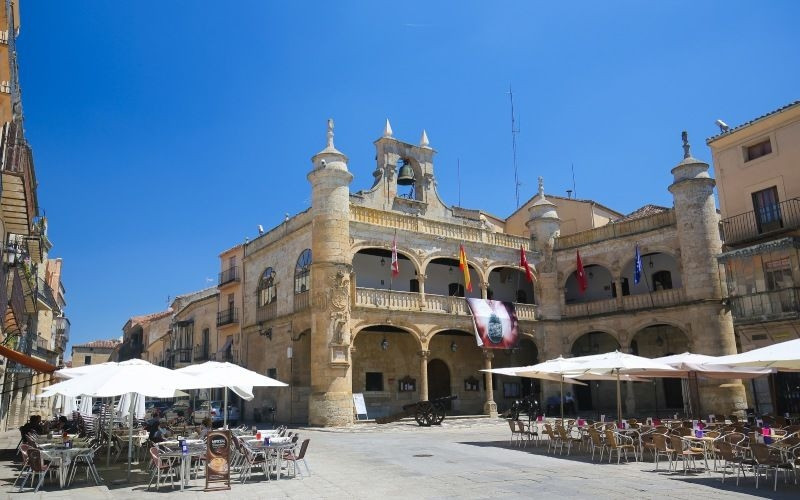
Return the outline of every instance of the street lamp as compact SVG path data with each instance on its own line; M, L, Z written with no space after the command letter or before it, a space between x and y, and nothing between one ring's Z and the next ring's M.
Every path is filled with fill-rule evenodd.
M389 343L385 336L380 344L381 349L385 351L388 349L389 345Z
M267 337L271 342L272 338L272 329L271 327L266 329L264 329L264 322L259 322L258 325L258 332L260 336L262 336Z

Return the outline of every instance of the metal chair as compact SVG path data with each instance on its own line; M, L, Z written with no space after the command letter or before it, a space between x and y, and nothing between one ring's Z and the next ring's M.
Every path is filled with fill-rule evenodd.
M156 479L156 490L159 489L161 481L162 473L164 473L164 482L166 481L166 477L169 476L171 481L171 485L174 490L174 480L177 473L176 462L173 458L163 457L161 455L158 448L154 446L150 448L152 471L147 490L149 490L154 478Z
M292 463L293 477L299 472L301 477L303 477L302 470L298 468L298 462L301 460L309 476L311 475L310 470L306 461L305 456L310 440L311 439L304 439L301 445L299 453L295 454L293 448L289 450L284 454L283 458L287 463ZM288 465L287 467L287 473L288 471Z

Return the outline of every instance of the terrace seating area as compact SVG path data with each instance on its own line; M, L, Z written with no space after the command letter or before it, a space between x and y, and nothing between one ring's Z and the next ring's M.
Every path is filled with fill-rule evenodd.
M539 416L535 421L508 420L511 436L509 445L523 448L529 445L547 455L563 457L574 455L582 456L595 463L616 464L621 466L630 461L653 461L653 472L662 474L703 475L717 477L720 482L731 481L735 474L735 484L744 487L749 484L758 488L768 487L777 492L782 485L796 492L800 463L800 424L794 424L785 417L765 418L752 422L744 422L733 416L722 419L710 421L648 418L644 421L633 419L612 422L578 419L545 419Z

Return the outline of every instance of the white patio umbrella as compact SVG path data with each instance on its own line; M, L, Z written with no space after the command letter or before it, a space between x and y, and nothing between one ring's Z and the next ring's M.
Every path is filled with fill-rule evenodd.
M107 362L98 364L87 365L71 368L63 368L52 373L57 378L68 379L83 375L108 366L119 364L115 362Z
M95 397L112 397L135 393L155 397L174 397L176 390L185 386L190 386L196 382L193 378L169 369L157 366L140 359L134 359L127 361L108 365L85 374L50 386L38 397L45 397L57 394L73 397L83 395ZM130 407L129 416L128 480L129 479L132 459L132 439L133 417L134 408ZM133 401L129 399L132 407Z
M719 363L721 357L689 353L687 352L658 358L654 358L654 361L661 362L671 366L680 373L670 372L669 377L687 377L690 373L695 372L698 376L706 378L723 379L729 379L733 378L744 379L748 379L755 378L772 373L775 370L768 368L749 367L728 365Z
M617 408L618 420L622 420L622 411L620 382L622 374L639 375L666 376L662 373L673 373L677 371L670 366L652 359L614 351L608 353L572 358L568 360L582 366L586 372L604 375L610 374L615 376L617 388Z
M70 419L72 419L72 413L76 410L77 406L76 402L76 398L64 396L59 395L56 400L54 407L61 415L65 415Z
M796 371L800 370L800 339L792 340L749 351L739 354L717 357L715 363L742 367L754 367L771 368L780 371Z
M174 371L192 379L191 384L181 386L182 389L224 388L223 426L227 429L228 403L228 388L247 401L253 399L253 387L287 387L287 384L232 363L224 362L209 361L201 364L191 365Z

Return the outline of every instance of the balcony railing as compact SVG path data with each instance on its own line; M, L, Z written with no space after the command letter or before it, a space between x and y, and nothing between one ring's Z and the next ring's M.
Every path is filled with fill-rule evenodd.
M200 345L196 345L194 348L194 358L193 356L194 361L205 361L209 360L209 349L207 345L206 346Z
M615 238L641 233L676 224L675 213L673 209L646 217L615 223L610 223L600 227L557 238L554 246L556 250L560 250L583 246L588 244Z
M563 317L577 317L613 313L621 311L630 311L653 308L674 306L685 302L685 292L683 288L663 290L640 294L623 296L621 302L621 308L616 298L579 303L566 304L563 313Z
M220 326L238 323L239 321L238 308L231 308L226 310L217 312L217 326Z
M256 322L262 322L267 321L273 319L277 317L277 300L270 303L257 308L256 315Z
M795 198L778 203L770 207L766 207L759 211L752 211L721 220L725 245L732 245L757 240L769 236L777 235L783 232L800 228L800 198Z
M445 296L432 294L425 294L425 300L423 304L421 294L415 292L393 291L380 289L362 288L356 288L355 301L356 306L395 310L417 311L458 315L470 315L469 309L466 300L462 297ZM532 320L536 319L537 306L533 304L514 303L518 319L523 320Z
M529 249L529 239L523 237L501 233L497 233L479 228L432 220L409 215L383 211L351 204L350 210L352 221L427 234L456 240L476 242L518 249L522 247Z
M192 363L192 348L179 348L174 351L174 358L175 362L184 363Z
M40 336L37 336L34 344L37 351L41 353L49 353L47 354L54 352L50 345L50 339L45 338Z
M219 273L218 285L222 286L226 284L234 282L238 282L240 279L238 268L238 266L233 266Z
M735 323L759 322L797 317L800 312L800 302L798 301L800 288L795 287L780 290L756 293L730 298L731 309Z
M310 291L303 291L305 292L298 293L294 295L294 299L293 310L296 312L304 310L309 308L310 302Z

